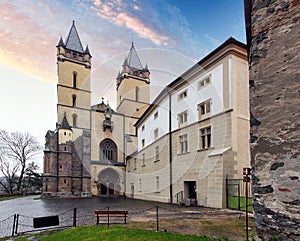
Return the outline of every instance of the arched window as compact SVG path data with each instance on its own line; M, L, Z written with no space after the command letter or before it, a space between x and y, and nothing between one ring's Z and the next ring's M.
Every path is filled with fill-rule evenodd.
M72 115L73 121L73 127L76 127L77 125L77 115L75 114Z
M100 144L100 160L109 161L117 162L117 147L115 143L112 140L108 139L104 139Z
M73 72L73 87L76 88L77 88L77 73L75 72Z
M76 105L76 95L72 95L72 106L75 107Z

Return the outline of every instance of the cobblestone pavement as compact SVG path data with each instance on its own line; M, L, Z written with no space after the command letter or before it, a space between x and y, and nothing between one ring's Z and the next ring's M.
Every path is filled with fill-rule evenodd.
M114 197L96 197L85 199L81 198L73 199L55 199L43 200L36 196L28 196L30 197L19 198L0 202L0 237L11 235L13 222L14 214L19 214L18 220L18 232L24 232L34 230L33 225L33 218L54 215L59 215L60 226L72 226L73 222L74 208L76 208L76 226L96 224L95 210L105 209L110 208L110 210L128 210L128 222L156 222L157 214L157 210L159 220L198 220L217 219L229 217L239 218L242 214L242 212L224 209L216 209L200 207L186 207L173 204L169 204L137 200L121 197L118 198ZM116 218L110 221L122 222L124 218ZM102 218L101 222L106 222L107 218Z

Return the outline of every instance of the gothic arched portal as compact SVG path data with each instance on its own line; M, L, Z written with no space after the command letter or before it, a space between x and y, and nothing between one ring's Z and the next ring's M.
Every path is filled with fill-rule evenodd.
M99 173L98 178L98 194L103 195L120 195L120 177L117 171L111 168L106 168Z

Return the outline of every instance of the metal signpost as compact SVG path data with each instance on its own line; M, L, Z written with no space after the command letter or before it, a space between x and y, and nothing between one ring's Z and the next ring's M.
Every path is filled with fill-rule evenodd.
M248 237L248 231L249 233L248 224L248 184L250 181L251 168L245 167L243 169L243 181L245 182L246 186L245 190L246 194L245 192L246 200L246 239L247 241L249 240Z

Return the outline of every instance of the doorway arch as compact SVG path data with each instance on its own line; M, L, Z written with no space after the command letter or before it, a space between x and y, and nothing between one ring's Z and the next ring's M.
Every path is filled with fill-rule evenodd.
M98 174L98 194L103 195L120 195L120 177L117 171L111 168L107 168L103 170Z
M131 184L131 191L130 196L133 200L134 196L134 184Z

